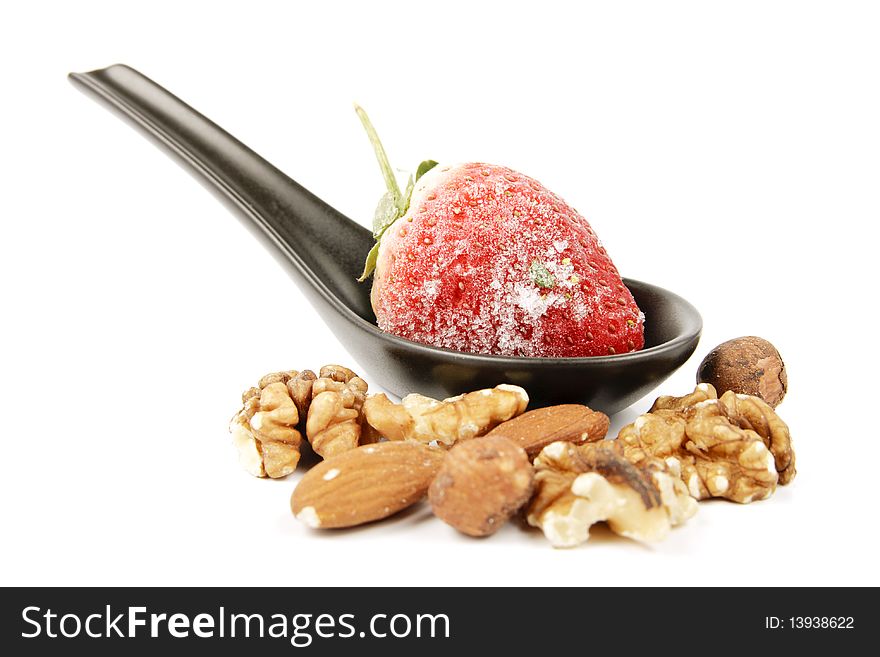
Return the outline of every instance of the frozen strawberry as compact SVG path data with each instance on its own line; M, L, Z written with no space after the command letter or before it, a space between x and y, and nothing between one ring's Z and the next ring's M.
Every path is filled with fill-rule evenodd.
M641 349L644 344L644 317L588 222L560 198L533 179L505 167L478 163L438 167L434 161L423 162L402 193L383 149L364 111L356 108L374 146L388 189L377 210L373 233L378 242L369 255L362 280L375 270L371 299L380 329L410 340L466 352L534 357L573 357L620 354Z

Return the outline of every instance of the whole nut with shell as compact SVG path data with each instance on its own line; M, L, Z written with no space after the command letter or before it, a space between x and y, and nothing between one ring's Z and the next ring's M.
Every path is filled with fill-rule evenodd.
M697 374L697 382L712 384L720 394L728 391L758 397L774 408L780 403L786 394L788 382L784 363L777 349L767 340L754 336L746 336L727 341L713 348L700 364Z
M488 536L494 533L521 507L528 501L532 491L533 471L525 450L503 436L487 436L456 444L448 453L429 489L428 497L435 515L462 533L476 537Z

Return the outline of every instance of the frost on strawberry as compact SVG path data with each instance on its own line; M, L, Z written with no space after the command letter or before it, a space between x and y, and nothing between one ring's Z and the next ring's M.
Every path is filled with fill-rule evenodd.
M375 268L371 302L381 329L414 341L466 352L534 357L573 357L618 354L639 350L644 346L644 317L586 219L535 180L504 167L479 163L439 166L431 160L423 163L405 192L401 193L380 143L364 112L358 108L385 176L388 192L379 206L373 232L377 242L367 262L362 280Z

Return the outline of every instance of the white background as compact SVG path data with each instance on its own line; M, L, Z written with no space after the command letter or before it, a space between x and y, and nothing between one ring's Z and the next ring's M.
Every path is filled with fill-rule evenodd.
M2 10L2 232L0 236L2 417L0 582L5 585L70 584L370 584L878 584L877 476L878 446L876 329L877 229L880 213L880 22L876 5L855 2L495 3L445 1L432 3L143 3L7 3ZM340 210L366 224L384 185L350 103L355 99L370 111L395 165L407 169L427 157L448 162L481 160L509 165L543 181L589 218L623 274L674 289L701 309L706 331L694 358L656 392L681 394L690 389L698 362L715 343L744 334L762 335L777 344L789 368L790 393L778 411L791 427L798 455L798 479L770 500L748 506L711 502L660 546L645 547L602 531L578 550L554 551L539 534L510 525L490 540L465 539L421 509L390 522L351 531L318 534L297 523L287 509L295 480L256 480L239 469L226 427L244 389L267 371L354 362L280 268L234 217L164 153L67 82L65 73L117 63L133 65L197 108ZM648 407L653 395L613 419L614 431Z

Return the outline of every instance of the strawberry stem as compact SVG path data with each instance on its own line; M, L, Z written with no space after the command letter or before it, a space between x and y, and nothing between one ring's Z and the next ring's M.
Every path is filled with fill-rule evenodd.
M384 178L388 192L392 195L393 199L397 205L401 198L401 192L386 153L382 144L374 127L366 113L359 105L355 104L354 108L364 128L373 147L374 152Z
M358 279L359 283L365 281L375 269L378 258L379 244L385 231L398 219L407 213L415 183L420 177L437 165L437 161L429 160L423 161L418 167L415 178L410 174L404 193L402 193L383 146L375 129L365 111L355 103L354 108L368 136L385 180L387 191L380 200L373 219L372 232L376 242L368 254L362 275Z

